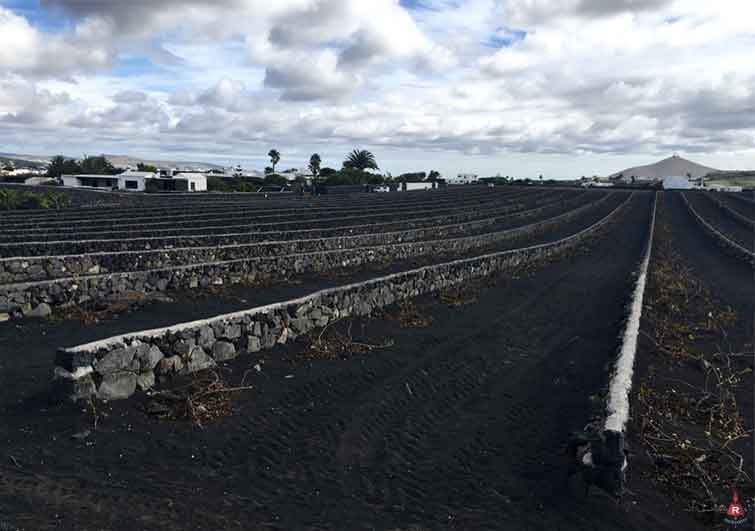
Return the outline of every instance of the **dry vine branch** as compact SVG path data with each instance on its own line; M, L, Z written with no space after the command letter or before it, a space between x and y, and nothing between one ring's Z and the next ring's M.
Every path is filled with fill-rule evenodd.
M231 405L230 394L253 389L253 386L240 385L231 387L227 386L215 371L207 371L192 375L191 381L184 385L167 390L152 392L151 405L148 410L159 416L177 420L187 420L202 428L206 422L231 414Z
M723 507L717 497L735 487L744 498L754 496L755 487L744 469L744 458L732 448L736 442L752 434L752 429L746 426L738 408L736 395L743 378L752 372L749 368L736 368L743 357L731 347L729 330L737 323L737 314L731 307L719 305L707 288L693 275L671 244L672 238L667 222L660 222L657 227L657 242L650 279L646 313L651 332L641 332L653 345L658 363L674 367L695 367L703 372L697 379L664 378L661 386L656 370L652 368L640 384L636 396L640 412L637 417L639 435L645 447L645 451L655 465L652 479L692 512L712 524ZM711 344L718 345L712 354Z

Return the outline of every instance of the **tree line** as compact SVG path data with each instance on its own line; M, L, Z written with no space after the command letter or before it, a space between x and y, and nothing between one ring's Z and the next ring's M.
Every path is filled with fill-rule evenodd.
M351 185L370 184L377 185L395 182L411 182L434 181L440 179L438 171L406 173L394 178L390 173L383 175L374 172L380 171L375 155L371 152L363 149L354 149L344 159L339 170L329 167L322 167L322 157L317 153L312 154L309 160L308 168L315 183L329 185ZM85 156L81 161L58 155L51 159L47 174L50 178L59 178L65 174L115 175L123 171L115 167L104 155L94 156ZM267 153L271 164L265 168L265 176L260 184L285 186L289 180L275 172L281 159L281 153L276 149L272 149ZM237 167L234 182L223 184L224 179L210 176L211 188L221 190L242 188L241 168ZM156 166L139 163L137 169L140 171L157 172Z
M85 174L108 175L113 175L121 172L121 170L115 167L104 155L96 156L86 156L80 161L75 159L65 158L62 154L52 158L48 167L47 176L53 178L58 178L64 174Z

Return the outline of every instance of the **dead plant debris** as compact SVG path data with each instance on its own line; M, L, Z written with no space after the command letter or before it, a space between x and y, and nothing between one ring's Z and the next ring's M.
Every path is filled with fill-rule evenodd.
M209 422L230 415L232 411L231 394L253 389L253 386L246 386L242 384L238 386L228 386L215 371L204 371L191 375L191 380L184 384L165 390L153 392L145 407L145 411L149 414L162 418L181 421L188 421L201 428Z
M700 376L684 378L661 377L657 366L651 368L638 387L636 399L640 407L635 421L646 453L654 465L651 479L687 510L708 524L721 525L721 514L726 511L724 496L735 490L752 506L755 489L752 479L744 468L744 458L737 450L737 442L753 435L752 427L746 426L737 404L737 392L744 378L752 373L752 360L733 350L728 333L737 322L737 313L730 307L720 305L684 262L672 244L673 237L668 224L659 219L645 315L651 332L643 334L653 343L658 365L691 369Z
M422 328L429 327L433 321L433 316L424 314L414 302L410 300L399 304L396 312L386 312L384 316L388 319L398 321L402 328Z
M367 339L355 340L352 334L353 320L348 323L345 333L340 331L334 326L336 321L318 331L313 331L306 335L304 339L308 346L299 355L307 359L319 360L347 359L356 354L365 354L377 350L388 348L394 345L393 339L385 339L378 341ZM364 327L362 327L362 336L364 336Z

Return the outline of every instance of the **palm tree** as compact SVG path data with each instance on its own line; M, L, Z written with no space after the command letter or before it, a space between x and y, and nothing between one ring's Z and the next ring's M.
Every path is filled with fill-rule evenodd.
M65 158L61 155L57 155L51 159L50 165L48 166L47 177L59 178L63 174L65 165Z
M271 160L273 173L275 172L275 168L276 164L280 161L280 153L275 149L271 149L268 154Z
M343 164L344 168L349 168L356 169L360 171L363 171L367 169L371 169L378 170L379 168L376 162L375 156L370 152L366 150L360 150L354 149L347 157Z
M309 170L311 171L314 178L318 177L320 171L321 159L319 154L315 153L310 157L309 166Z

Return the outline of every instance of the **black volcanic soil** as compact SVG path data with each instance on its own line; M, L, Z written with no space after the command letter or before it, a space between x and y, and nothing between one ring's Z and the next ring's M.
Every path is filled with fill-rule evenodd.
M742 192L737 195L725 194L720 194L720 198L727 206L751 219L755 219L755 204L752 200L753 193Z
M725 212L708 197L706 193L698 192L700 193L687 193L685 194L688 199L697 212L707 221L717 229L733 241L741 245L750 251L755 250L755 231L750 227L746 227Z
M591 416L591 399L607 384L607 364L613 359L635 270L646 238L651 195L637 197L626 217L599 241L535 272L514 277L501 276L468 290L477 300L454 308L431 296L417 300L417 307L433 321L426 328L402 328L396 319L374 319L351 328L359 341L377 343L391 338L394 346L332 360L312 360L303 341L236 360L219 371L231 385L238 385L245 371L260 362L262 370L246 377L255 389L233 394L233 414L198 428L183 422L158 420L141 413L142 399L99 405L97 429L93 430L93 415L76 406L49 406L40 392L42 381L25 381L16 369L21 365L37 378L50 367L50 351L42 352L32 345L70 343L165 320L155 305L89 331L74 323L49 328L29 322L4 333L0 475L0 526L24 529L494 529L591 530L648 529L647 509L630 498L620 505L600 494L585 498L566 487L564 447L569 432L581 429ZM207 299L205 308L230 308L233 304ZM180 305L165 305L174 317L182 317ZM71 437L85 428L93 432L83 440Z
M753 429L753 339L755 335L755 284L751 265L726 253L695 221L684 204L679 192L665 192L657 223L667 223L670 233L656 232L656 248L665 243L673 249L682 265L688 267L691 276L710 292L712 304L701 311L720 311L729 305L736 313L737 320L722 333L697 337L688 341L687 352L693 353L740 352L744 354L733 360L743 371L736 395L738 410L748 428ZM658 465L649 460L648 447L639 437L644 411L637 403L637 395L642 382L648 381L648 375L652 373L651 384L661 393L673 388L689 393L711 384L698 363L672 358L651 340L655 323L648 321L647 305L656 304L657 298L651 277L645 297L646 305L642 328L647 334L640 337L634 377L633 424L630 430L630 441L633 454L629 488L638 494L637 500L650 509L648 528L653 529L676 525L678 529L724 529L722 514L703 515L692 521L685 507L691 498L677 485L666 486L656 481L665 464ZM699 426L681 420L668 422L682 439L688 438L697 446L706 447ZM735 441L731 446L744 457L743 470L753 478L753 441L751 436ZM731 491L715 481L714 495L724 507L731 501ZM681 318L679 324L692 325L701 318L696 313L698 300L694 298L688 313ZM746 482L739 489L742 498L753 495L753 485ZM698 196L700 214L713 217L711 210L702 207L704 198ZM749 512L749 522L745 528L753 524L752 503L742 499ZM651 276L660 259L656 252L651 263ZM695 485L695 492L703 493L701 485ZM700 194L687 194L691 198ZM670 236L670 241L660 241Z
M129 332L154 328L210 317L303 296L312 292L352 282L358 282L447 260L543 243L565 237L588 227L610 212L626 195L617 193L615 198L610 198L601 206L559 226L536 235L505 241L489 247L461 254L431 255L383 265L375 264L358 269L344 269L317 276L311 275L302 276L289 282L263 286L234 285L219 290L172 293L168 294L174 302L160 302L148 304L93 324L77 320L32 320L8 321L0 324L0 373L4 378L22 383L29 394L42 392L49 387L50 370L57 348L73 346ZM19 394L13 386L0 386L0 405L15 400ZM540 218L502 222L500 230L537 222Z

